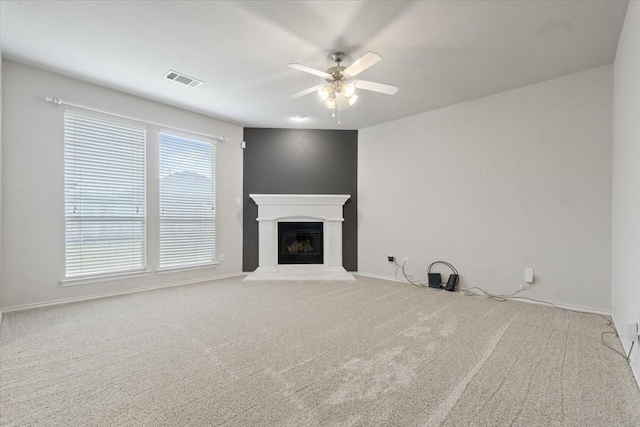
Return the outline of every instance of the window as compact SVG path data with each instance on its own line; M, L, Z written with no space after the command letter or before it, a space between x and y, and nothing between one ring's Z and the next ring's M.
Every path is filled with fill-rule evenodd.
M118 122L104 120L79 114L68 110L65 114L64 140L65 144L65 269L67 278L129 271L144 270L146 266L145 251L146 234L145 217L145 128Z
M214 263L215 258L215 145L207 142L198 141L178 136L161 133L159 137L160 219L160 268L171 268L195 266Z

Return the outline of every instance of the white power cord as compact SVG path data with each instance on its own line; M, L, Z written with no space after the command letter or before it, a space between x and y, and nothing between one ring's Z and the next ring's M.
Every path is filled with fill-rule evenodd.
M428 287L428 284L425 283L419 280L414 280L410 275L406 273L405 266L407 262L408 261L404 261L402 265L398 264L394 257L394 261L393 259L395 269L394 278L397 280L402 280L397 276L398 272L398 268L399 266L401 270L403 275L408 282L413 285L419 287Z

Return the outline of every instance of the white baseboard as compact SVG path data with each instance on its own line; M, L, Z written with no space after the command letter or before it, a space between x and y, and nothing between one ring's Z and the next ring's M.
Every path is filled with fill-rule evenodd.
M604 310L581 306L573 305L551 301L542 300L526 299L524 298L529 298L525 295L521 295L521 298L506 298L513 301L517 301L526 303L549 306L551 304L559 308L568 310L573 311L591 314L595 314L607 316L611 316L610 312ZM484 295L483 293L477 290L463 289L459 290L480 295Z
M613 323L615 327L622 345L624 353L628 355L632 344L626 344L631 341L627 339L626 335L627 333L625 328L621 326L625 324L619 320L612 314ZM630 362L629 363L631 369L639 388L640 388L640 373L638 369ZM640 352L640 348L638 348L638 344L637 342L635 347L634 345L634 351ZM638 358L640 361L640 354ZM625 336L625 339L621 338Z
M82 301L98 299L121 295L131 294L141 292L165 288L188 285L233 277L242 276L246 275L248 273L233 273L231 274L203 278L187 281L177 282L168 284L145 287L119 291L91 295L85 296L68 298L49 301L38 303L7 307L3 308L0 313L4 312L5 313L44 307Z
M373 278L390 281L409 283L405 280L399 279L397 279L394 277L385 276L381 275L366 273L357 272L353 272L351 273L357 276L361 276Z
M525 299L517 298L512 299L512 301L518 301L526 303L550 306L548 303L551 303L555 306L562 309L590 314L596 314L610 317L610 312L598 309L591 308L560 303L553 302L551 301L547 302L543 301L536 301Z
M587 307L578 306L555 302L556 301L538 301L516 298L512 301L519 301L527 303L536 304L547 305L550 303L560 308L580 312L604 315L607 316L611 316L610 312L598 309ZM393 277L359 272L354 274L361 276L374 278L391 281L398 282L409 283L405 280L401 279L397 279ZM480 295L484 295L477 290L459 289L461 291L471 292ZM526 294L521 296L526 297Z

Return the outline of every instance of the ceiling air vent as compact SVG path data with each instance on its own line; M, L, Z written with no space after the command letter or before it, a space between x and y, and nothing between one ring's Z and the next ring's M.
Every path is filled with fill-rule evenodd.
M181 84L186 85L194 89L204 83L201 81L177 72L172 70L170 70L165 76L167 79L172 80Z

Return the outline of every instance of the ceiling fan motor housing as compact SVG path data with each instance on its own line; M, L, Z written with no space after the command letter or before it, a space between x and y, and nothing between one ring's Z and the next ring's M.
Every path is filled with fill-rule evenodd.
M338 52L334 52L331 56L334 62L338 63L342 62L345 57L345 55L343 52L337 51Z

